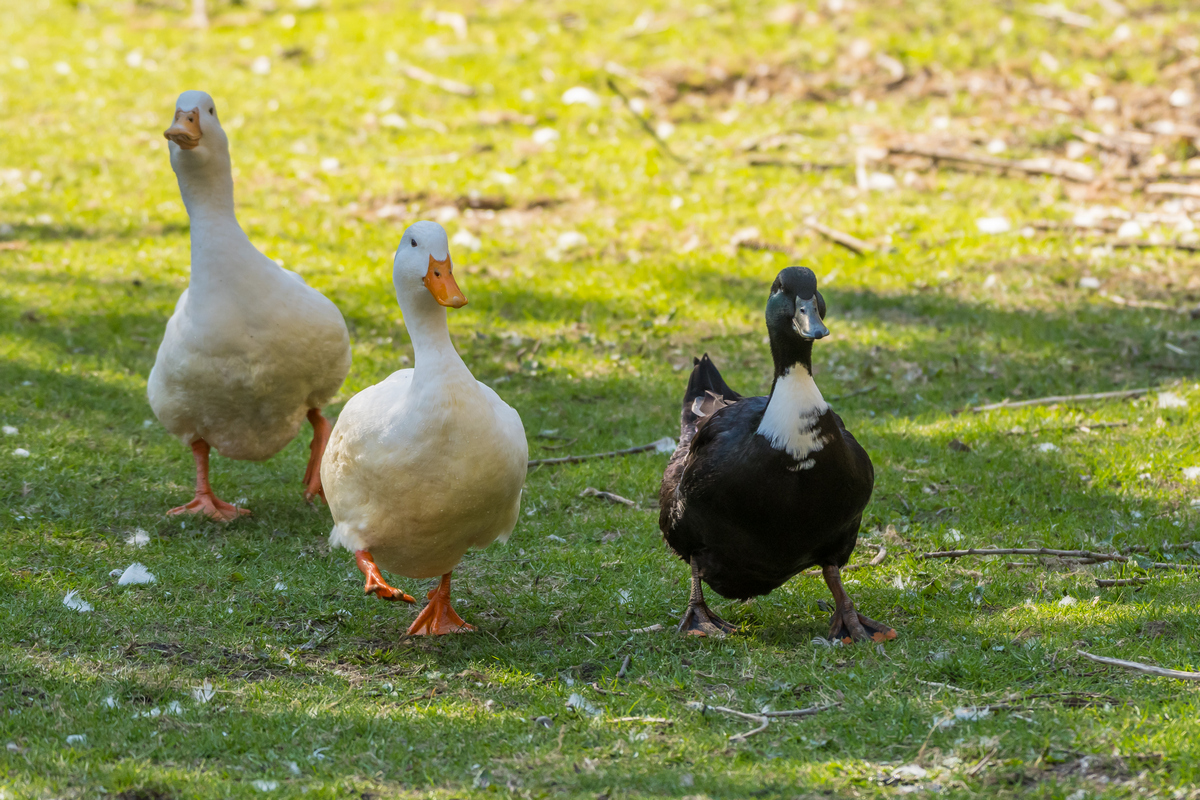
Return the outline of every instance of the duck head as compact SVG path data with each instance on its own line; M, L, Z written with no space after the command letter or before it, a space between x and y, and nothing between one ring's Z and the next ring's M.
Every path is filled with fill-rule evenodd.
M396 251L393 270L393 278L397 296L403 308L405 298L416 298L426 293L440 306L459 308L467 304L467 300L454 279L446 232L437 222L421 221L407 227Z
M766 322L777 376L784 373L796 363L802 363L811 374L811 351L813 342L830 334L823 322L827 306L817 287L816 276L809 268L792 266L782 270L774 281L766 308Z
M229 160L229 146L228 139L220 124L212 97L207 92L191 90L183 92L176 101L172 122L163 135L169 142L171 163L177 174L196 173L215 160L226 164Z

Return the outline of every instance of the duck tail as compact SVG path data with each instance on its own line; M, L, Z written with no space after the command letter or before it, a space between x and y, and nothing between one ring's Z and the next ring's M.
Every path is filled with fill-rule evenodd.
M741 399L741 395L731 389L725 382L706 352L700 359L694 359L694 365L682 403L681 426L681 439L690 440L700 419L712 413L717 409Z

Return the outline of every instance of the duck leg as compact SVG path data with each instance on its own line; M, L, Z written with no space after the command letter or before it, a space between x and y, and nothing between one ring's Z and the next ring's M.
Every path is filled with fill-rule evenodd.
M442 576L438 585L427 594L429 602L419 614L407 631L408 635L440 635L459 632L473 631L475 628L461 619L450 605L450 572Z
M737 627L722 619L708 608L703 596L701 580L698 565L691 563L691 588L688 607L677 629L690 635L721 637L728 633L737 632Z
M217 498L208 481L210 445L201 438L191 444L196 468L196 492L193 501L185 505L168 510L167 515L194 514L203 514L217 521L230 521L242 515L251 515L250 510L236 507Z
M311 502L316 495L328 504L321 482L320 471L321 460L332 430L331 425L318 408L313 408L308 411L307 417L313 429L313 437L310 446L310 456L303 480L305 487L304 496L306 501Z
M415 598L402 591L387 584L368 550L357 550L355 554L357 566L366 578L364 594L374 594L382 600L401 601L409 603L416 603Z
M833 640L840 640L846 644L863 641L881 642L896 638L897 634L890 626L873 620L857 612L853 602L845 591L840 578L840 568L836 566L824 566L821 571L835 601L835 609L831 619L829 638Z

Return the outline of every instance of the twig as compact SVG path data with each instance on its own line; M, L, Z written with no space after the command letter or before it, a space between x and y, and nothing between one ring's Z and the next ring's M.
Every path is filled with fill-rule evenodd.
M1120 427L1126 427L1130 423L1123 421L1117 422L1106 422L1084 423L1061 426L1048 426L1028 430L1018 429L1014 429L1004 432L1004 434L1013 436L1038 434L1042 432L1049 431L1080 430L1084 432L1089 432L1093 430Z
M1156 549L1165 550L1177 550L1181 549L1186 550L1191 549L1195 550L1200 544L1200 542L1192 542L1170 543L1164 542ZM1147 552L1152 548L1147 545L1132 545L1120 549L1120 552Z
M655 624L644 628L616 631L607 631L580 633L575 634L584 637L596 637L614 635L637 634L655 632L663 630L663 624Z
M1121 249L1134 248L1139 249L1162 248L1182 250L1192 252L1200 252L1200 244L1187 244L1179 242L1154 242L1147 240L1124 240L1107 243L1112 247L1116 249ZM1200 191L1191 196L1200 197ZM1176 310L1173 306L1169 310ZM1196 187L1199 191L1200 187Z
M450 93L468 97L475 96L476 92L475 88L467 84L438 76L414 65L405 64L400 67L401 72L407 77L422 83L434 86Z
M996 403L980 406L970 407L966 410L974 413L999 409L1084 401L1108 399L1119 399L1135 397L1149 393L1151 388L1136 389L1084 394L1057 396L1051 396L1015 402L1003 401Z
M597 643L590 638L588 634L578 634L586 641L594 647L598 647Z
M627 654L624 659L616 677L619 680L624 679L631 664L632 658L631 654Z
M1080 28L1092 28L1096 22L1089 16L1076 12L1070 11L1060 4L1050 5L1036 4L1023 9L1030 14Z
M589 684L593 690L602 695L627 696L629 695L627 693L610 690L605 689L599 686L598 682L593 682Z
M1144 193L1148 195L1168 195L1177 196L1200 197L1200 185L1162 182L1163 183L1151 183L1145 187Z
M887 555L887 550L885 546L880 545L878 553L869 561L867 566L879 566L883 562Z
M1145 301L1134 299L1127 299L1120 296L1111 294L1106 296L1106 299L1115 304L1126 307L1139 308L1145 308L1185 314L1189 313L1189 309L1185 307L1180 307L1165 303L1154 301Z
M822 224L812 216L804 220L805 225L821 235L859 255L863 255L875 252L876 248L872 245L851 235Z
M297 649L300 651L311 651L323 644L336 633L341 619L335 619L333 623L327 630L319 631L304 644L300 645Z
M809 716L841 705L841 703L834 703L821 706L813 706L803 709L784 711L767 711L756 713L748 713L721 706L709 706L703 703L694 702L687 704L702 714L709 710L727 714L758 722L759 726L749 731L728 737L730 742L742 741L767 729L772 718L789 718Z
M1036 175L1048 175L1078 182L1089 183L1095 179L1095 172L1090 166L1072 161L1050 158L1040 158L1021 160L1012 160L940 149L903 144L889 147L889 155L907 155L925 157L937 161L965 163Z
M1129 556L1080 550L1063 550L1044 548L989 548L926 552L922 555L922 559L949 558L953 559L968 556L1013 555L1026 555L1060 557L1085 560L1090 563L1105 562L1133 563L1144 568L1167 569L1198 569L1200 565L1176 564L1157 562L1142 564Z
M1115 579L1095 579L1095 584L1099 587L1115 587L1148 584L1151 579L1143 577L1137 578Z
M740 249L745 249L757 251L765 251L782 253L790 257L796 257L796 252L787 246L758 239L747 239L736 242L736 247Z
M1112 658L1097 656L1081 650L1077 650L1078 654L1092 661L1103 664L1127 669L1145 674L1182 680L1200 680L1200 673L1168 669L1140 663Z
M838 395L831 396L825 399L829 401L837 401L872 392L876 390L877 385L871 385Z
M607 79L607 86L619 97L626 108L635 118L644 130L667 156L681 165L688 166L686 161L674 153L644 117L633 109L631 102L625 93L619 88L614 79L610 75Z
M673 720L657 717L629 716L623 717L607 719L608 722L641 722L653 724L668 725L673 725Z
M949 684L938 682L933 682L916 679L916 682L923 685L947 689L953 691L962 693L968 691L966 690Z
M614 493L598 490L592 487L586 487L580 495L582 497L596 497L610 502L616 504L622 504L632 508L638 508L637 503Z
M529 467L554 464L577 463L587 460L620 456L639 453L667 447L668 437L648 444L620 450L592 454L532 460L527 463ZM670 440L672 445L674 440Z
M987 754L966 773L969 776L973 777L984 768L991 759L998 751L998 747L995 747Z
M773 166L794 168L803 172L826 171L845 169L851 169L855 166L850 163L828 162L815 162L792 159L762 156L751 156L748 161L749 165L762 167Z
M1119 226L1113 220L1102 220L1091 222L1078 222L1074 220L1030 220L1026 224L1036 230L1087 230L1114 233L1119 230Z

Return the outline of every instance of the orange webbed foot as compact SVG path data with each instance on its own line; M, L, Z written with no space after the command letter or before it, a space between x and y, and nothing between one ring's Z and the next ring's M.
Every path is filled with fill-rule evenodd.
M170 516L189 514L202 514L216 521L228 522L245 515L250 515L252 511L222 501L210 492L198 492L193 500L185 505L174 508L166 512Z
M407 631L408 635L440 635L474 631L475 627L467 623L454 611L450 604L450 573L443 575L439 585L428 593L429 602L419 614Z
M382 576L369 551L361 550L355 552L357 566L367 579L364 588L364 594L375 594L379 599L391 601L401 601L409 603L415 603L416 599L402 591L389 585Z
M878 622L859 613L852 607L847 610L835 610L831 622L829 638L831 641L840 639L844 645L860 641L880 643L897 638L897 634L895 630L886 624Z

